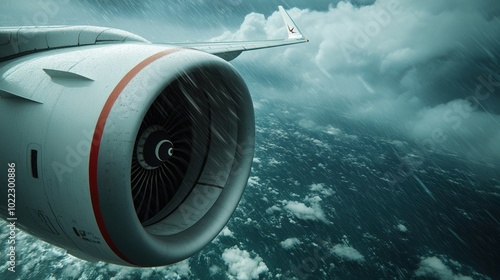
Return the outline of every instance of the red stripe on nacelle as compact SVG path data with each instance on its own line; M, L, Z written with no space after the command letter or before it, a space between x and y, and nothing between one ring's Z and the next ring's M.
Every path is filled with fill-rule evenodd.
M135 265L137 265L124 255L114 243L108 232L103 218L99 201L98 178L98 163L100 146L105 126L111 110L117 99L124 89L137 74L147 66L160 58L180 50L181 49L170 49L155 54L147 58L137 65L125 75L113 90L106 102L102 110L97 123L92 140L90 155L89 170L90 191L93 210L100 232L107 244L117 256L126 262Z

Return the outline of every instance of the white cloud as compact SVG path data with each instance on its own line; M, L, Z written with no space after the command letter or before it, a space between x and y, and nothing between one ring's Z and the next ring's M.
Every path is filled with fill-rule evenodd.
M346 244L336 244L332 249L332 253L339 258L346 260L358 262L364 262L365 258L359 251L352 247Z
M275 205L273 205L273 206L267 209L266 208L266 213L270 214L274 214L276 212L281 212L281 208Z
M307 129L313 130L318 128L317 124L313 121L308 119L301 119L298 123L300 127Z
M328 125L324 130L325 133L332 135L339 136L337 135L342 135L343 133L341 129L331 126L333 125Z
M273 166L281 164L282 163L274 158L270 158L268 162L269 166Z
M315 184L316 183L310 185L310 190L313 191L320 191L324 189L324 185L323 183Z
M260 178L257 176L250 176L248 180L248 186L258 186L260 181Z
M288 250L293 248L303 243L297 238L287 238L287 239L281 242L280 243L281 247Z
M237 246L236 246L223 250L222 258L228 267L228 276L232 279L259 279L260 275L268 272L268 268L260 256L251 257L248 251L239 249Z
M355 135L351 135L346 133L339 128L335 127L330 124L326 126L319 125L312 120L306 119L302 119L297 123L301 127L310 130L319 131L323 132L329 135L335 136L342 139L344 141L352 140L356 140L359 138ZM331 149L331 147L314 138L306 137L306 138L322 148Z
M429 257L422 259L419 265L419 268L415 271L415 275L421 277L434 277L440 280L472 280L472 278L468 276L464 276L460 274L454 274L452 270L441 261L440 259L435 256Z
M224 227L222 231L219 234L219 235L229 237L234 237L234 233L226 226L227 227Z
M331 149L330 145L327 144L320 140L316 139L315 138L312 142L317 146L321 148L329 150Z
M310 186L310 190L314 192L318 192L323 195L326 196L330 196L336 193L330 188L326 188L325 185L326 184L320 183L318 184L311 184Z
M449 151L454 152L459 151L464 156L473 160L477 160L483 158L491 159L500 158L500 148L499 144L500 136L500 130L496 129L500 126L500 118L487 113L478 111L478 106L462 99L456 99L445 104L441 104L431 108L422 109L410 123L412 128L410 134L420 143L428 145L427 147L437 149L445 147ZM484 131L490 131L486 135ZM479 139L478 135L483 135Z
M209 268L210 276L214 276L214 275L219 273L221 270L221 268L220 267L216 265L213 265Z
M283 201L284 207L285 210L296 217L303 220L321 221L325 223L329 223L319 203L322 199L318 196L311 197L306 197L305 201L311 206L307 206L305 203L294 201Z
M237 41L254 40L263 39L263 34L266 34L265 30L266 20L262 14L254 13L250 13L245 17L244 21L241 25L239 30L234 33L227 31L221 35L212 39L212 41Z
M402 232L406 232L408 231L407 227L402 224L399 224L396 226L399 231Z

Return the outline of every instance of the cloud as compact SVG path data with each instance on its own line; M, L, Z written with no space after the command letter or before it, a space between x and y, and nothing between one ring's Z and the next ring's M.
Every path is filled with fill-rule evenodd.
M317 221L321 221L328 224L329 222L326 217L319 203L322 199L318 196L312 197L306 197L304 201L308 203L311 206L307 206L305 203L294 201L283 201L284 206L283 208L288 212L294 216L300 219L305 220Z
M265 34L265 30L264 30L266 22L264 15L257 13L250 13L245 17L244 21L239 30L234 33L227 31L221 35L212 39L214 41L236 41L253 40L262 39L263 34Z
M298 121L298 125L303 128L309 130L320 131L329 135L342 139L342 141L347 141L356 140L359 138L355 135L351 135L334 126L330 124L323 126L318 124L314 121L310 119L303 118ZM308 140L313 140L314 142L314 139L310 139L306 138ZM326 147L329 148L331 147Z
M447 266L437 257L433 256L434 257L428 257L422 260L421 261L418 268L415 272L415 275L419 277L432 277L436 278L440 280L472 280L472 278L468 276L464 276L460 274L454 274L451 269Z
M314 192L318 192L324 196L330 196L336 193L330 188L326 188L325 185L326 184L320 183L318 184L311 184L310 186L310 190Z
M216 265L213 265L209 268L210 276L214 277L213 276L217 274L221 271L221 268L220 267Z
M399 231L404 233L408 231L407 227L402 224L398 224L396 227Z
M259 186L260 184L260 178L257 176L250 176L248 180L248 186Z
M303 243L297 238L287 238L287 239L281 242L280 243L281 247L288 250L294 248Z
M476 108L477 106L463 99L456 99L445 104L441 104L434 107L421 109L413 119L408 122L411 128L409 133L416 141L422 145L428 145L427 150L436 150L442 147L453 153L459 152L462 156L474 160L482 159L491 162L500 159L500 118L487 112L481 111Z
M260 275L268 272L268 268L260 256L251 257L248 251L239 249L237 246L236 246L223 250L222 258L228 267L228 276L232 279L259 279Z
M226 226L227 227L224 227L222 231L218 234L221 236L230 237L234 237L234 233Z
M337 244L331 249L333 254L339 258L350 261L359 262L364 262L365 258L359 251L352 247L348 245L344 244Z
M273 50L251 52L243 54L234 63L247 79L256 98L276 99L301 106L308 117L298 121L300 126L310 129L322 128L325 133L335 136L341 135L345 128L338 125L339 118L348 119L350 129L359 125L362 133L373 133L375 128L395 130L403 138L407 138L416 143L431 139L439 129L446 131L447 140L436 144L435 152L443 151L451 152L469 160L493 163L500 163L500 76L500 39L494 35L500 33L500 2L491 0L484 1L450 0L437 1L379 0L370 5L354 5L348 2L333 4L325 11L292 8L289 12L310 40L308 44ZM250 15L236 32L223 34L225 38L253 39L257 36L256 31L264 33L267 38L281 38L284 31L279 13L274 13L263 21L262 17L255 14ZM366 126L374 128L367 131Z
M267 210L266 208L266 213L271 214L277 213L278 211L278 213L281 212L281 208L275 205L272 205L274 206L268 208Z
M324 132L328 134L338 136L336 135L340 135L344 132L338 128L334 127L330 125L329 126L325 128Z

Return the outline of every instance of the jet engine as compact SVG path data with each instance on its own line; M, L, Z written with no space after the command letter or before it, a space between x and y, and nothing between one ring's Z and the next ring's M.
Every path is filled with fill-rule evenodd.
M171 46L128 42L120 44L102 44L37 51L0 62L0 188L5 197L0 200L0 210L5 219L27 232L57 246L82 259L103 261L128 266L160 266L177 262L195 254L215 238L225 225L237 206L247 182L254 152L254 118L252 101L244 81L231 65L221 58L196 50ZM14 194L7 204L6 194Z

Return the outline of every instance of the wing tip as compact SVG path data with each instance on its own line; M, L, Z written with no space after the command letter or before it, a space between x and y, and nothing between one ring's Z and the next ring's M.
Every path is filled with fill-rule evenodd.
M285 24L286 29L287 27L288 39L296 40L294 39L304 40L305 42L309 42L309 40L305 38L300 30L293 20L283 7L283 6L279 5L278 8Z

